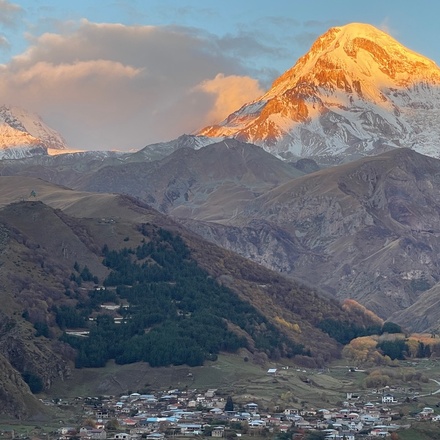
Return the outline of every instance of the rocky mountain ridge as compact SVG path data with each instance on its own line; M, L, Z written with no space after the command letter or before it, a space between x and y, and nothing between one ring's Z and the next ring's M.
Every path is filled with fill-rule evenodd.
M239 206L281 183L302 175L303 172L281 161L254 145L248 144L232 139L227 139L200 149L181 147L165 158L154 162L131 162L113 167L105 167L85 177L77 188L89 191L126 193L145 201L152 206L162 212L177 217L186 217L223 222L234 216Z
M310 161L300 164L296 167L280 160L256 146L229 139L200 148L194 148L197 137L185 136L172 148L173 152L164 158L152 161L148 152L144 154L143 150L132 155L104 155L98 158L93 152L29 158L20 160L3 161L0 173L5 176L17 174L36 177L74 188L90 191L128 194L145 202L164 213L179 217L189 217L207 220L225 221L231 217L244 201L252 199L283 182L302 175L307 171L314 170L317 165Z

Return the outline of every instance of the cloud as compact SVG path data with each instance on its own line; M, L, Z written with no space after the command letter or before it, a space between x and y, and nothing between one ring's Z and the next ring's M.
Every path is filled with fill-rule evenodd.
M394 29L390 23L390 19L387 17L383 19L383 20L379 25L378 27L383 31L388 34L394 37L394 38L398 38L399 37L399 33Z
M208 93L215 97L214 103L211 109L205 118L207 125L219 122L233 112L237 110L246 102L252 101L263 94L264 92L260 87L258 82L254 78L233 75L229 76L225 76L219 73L214 79L205 81L195 88Z
M5 50L3 49L8 49L10 48L10 44L8 40L5 36L1 35L0 36L0 49Z
M6 0L0 0L0 26L7 27L14 27L16 24L18 19L21 15L23 11L19 5L11 3Z
M331 27L338 26L338 21L337 21L333 19L328 19L330 20L308 20L303 23L304 27L309 28L314 28L323 29L321 28L327 29Z
M269 45L262 41L259 41L258 37L256 37L254 32L239 31L239 34L228 34L219 39L219 45L221 49L237 55L237 56L254 57L269 56L275 58L281 59L286 57L288 52L283 48L279 47L278 45L274 46Z
M23 12L22 8L18 5L11 3L6 0L0 0L0 27L5 29L9 28L11 29L16 27L17 23ZM7 37L4 32L0 32L0 51L9 50L11 46L9 41Z
M20 106L40 114L46 122L61 133L72 147L95 148L140 148L150 143L171 139L217 121L216 117L222 118L262 92L257 81L250 78L242 59L227 51L218 37L194 28L171 26L127 26L119 24L95 23L84 20L79 23L66 23L62 32L45 34L30 39L31 45L26 51L0 67L0 102Z

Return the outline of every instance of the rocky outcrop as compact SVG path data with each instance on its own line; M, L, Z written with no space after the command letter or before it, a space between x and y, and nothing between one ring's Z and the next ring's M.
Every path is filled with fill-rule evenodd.
M66 361L62 357L61 343L57 348L58 343L43 337L35 338L35 329L20 316L8 314L1 310L0 315L0 398L2 405L0 412L4 415L20 419L30 418L44 415L47 411L33 393L49 389L55 379L65 380L71 373ZM3 294L2 301L6 300Z

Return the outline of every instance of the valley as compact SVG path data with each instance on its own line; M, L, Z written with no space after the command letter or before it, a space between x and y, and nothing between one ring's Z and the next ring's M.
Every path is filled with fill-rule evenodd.
M11 316L2 329L0 343L5 354L3 385L15 401L4 400L3 412L18 419L41 421L59 419L78 427L91 415L77 410L83 407L70 400L79 397L126 394L130 391L167 392L171 389L196 389L203 393L215 387L224 400L230 394L241 405L256 401L271 413L284 406L310 410L324 407L344 409L341 405L347 392L364 392L363 405L382 394L371 390L405 387L407 391L399 390L399 400L404 400L406 411L416 414L435 404L437 358L440 346L438 338L428 335L399 334L399 326L385 323L354 301L340 304L299 283L207 242L164 215L137 201L123 196L70 190L41 180L16 176L0 178L4 189L0 198L0 220L4 231L1 256L3 284L8 286L9 295L3 294L5 316ZM86 337L66 336L71 328L88 332ZM269 367L278 369L275 376L268 375ZM162 362L152 358L152 352L160 355ZM50 403L52 399L62 399L60 405ZM424 396L421 402L411 401L416 396ZM8 378L14 371L16 376L12 383ZM185 330L195 333L190 340ZM217 310L217 296L223 305ZM205 324L204 313L212 317ZM153 348L154 340L163 346ZM179 352L194 358L181 358ZM403 424L409 424L397 411ZM225 347L225 341L237 343ZM17 347L24 347L18 357ZM361 365L360 371L350 365ZM206 289L208 301L202 297Z
M68 382L56 382L49 394L40 395L52 414L52 421L35 421L32 425L3 420L0 425L4 429L25 433L35 429L35 422L39 425L35 435L57 438L62 429L81 430L91 429L86 424L94 420L95 429L118 421L117 432L148 433L162 427L159 431L185 437L191 434L179 431L196 425L207 434L212 428L240 434L245 438L258 438L270 435L279 436L288 429L293 433L310 432L312 426L319 433L331 426L356 424L365 435L379 425L390 425L402 439L408 434L423 438L424 433L435 433L438 422L429 420L435 415L439 397L439 386L431 376L439 377L440 369L437 361L402 362L391 370L384 371L392 376L392 385L381 388L365 388L365 379L372 371L356 370L340 361L324 369L312 369L283 364L256 365L243 359L250 353L243 352L238 355L220 357L217 362L198 367L151 368L144 364L133 364L122 367L110 364L103 369L77 369ZM224 413L227 397L232 397L234 411ZM391 395L395 402L383 404L382 400ZM255 405L259 416L248 418L256 410L246 406ZM277 372L269 375L267 365ZM107 429L107 436L113 435L112 429ZM157 420L158 416L165 420L160 424ZM81 393L85 383L89 385Z

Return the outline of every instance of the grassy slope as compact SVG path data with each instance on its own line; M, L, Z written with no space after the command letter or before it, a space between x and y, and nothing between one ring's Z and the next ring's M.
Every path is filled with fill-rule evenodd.
M153 368L144 363L140 363L118 366L111 362L103 369L90 369L74 370L70 380L62 382L58 380L47 395L53 397L73 397L79 395L118 395L136 391L151 391L178 388L200 389L217 388L222 395L233 395L235 400L244 402L255 400L270 408L276 405L301 406L301 401L320 406L334 404L345 396L344 391L353 387L354 381L345 377L345 373L340 375L318 374L316 370L298 368L291 362L288 370L278 369L277 376L268 375L266 370L276 364L257 365L249 352L244 351L240 354L232 355L220 355L217 362L206 362L205 366L192 368L185 366ZM249 361L245 362L244 357L250 357ZM310 379L309 383L304 381Z

